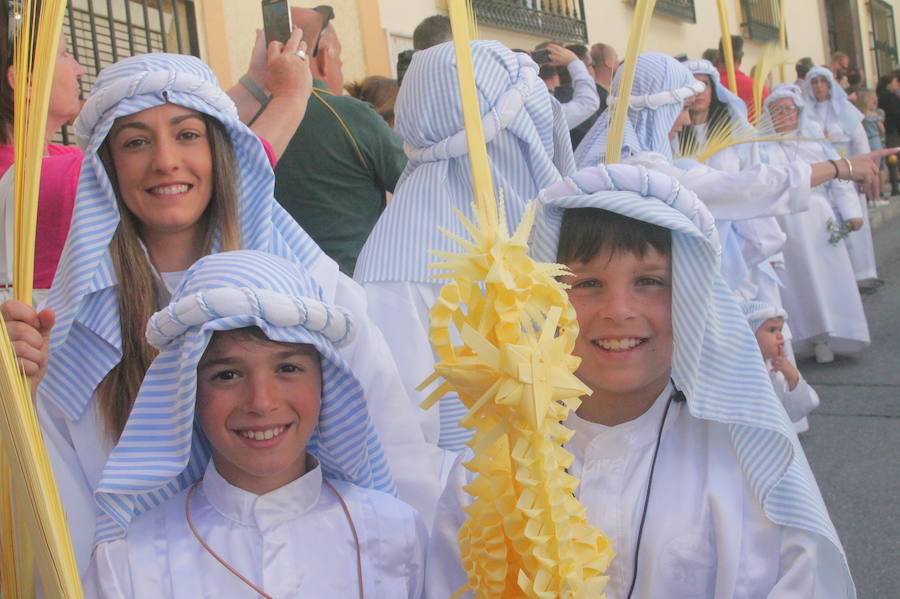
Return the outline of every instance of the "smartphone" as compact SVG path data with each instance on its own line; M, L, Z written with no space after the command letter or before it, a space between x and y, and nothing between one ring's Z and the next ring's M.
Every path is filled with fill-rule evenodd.
M290 8L288 0L262 0L262 7L265 37L267 45L271 42L276 40L285 43L289 38L293 30L291 18Z
M542 65L546 64L550 62L550 52L547 48L542 50L538 50L531 52L531 56L535 63Z

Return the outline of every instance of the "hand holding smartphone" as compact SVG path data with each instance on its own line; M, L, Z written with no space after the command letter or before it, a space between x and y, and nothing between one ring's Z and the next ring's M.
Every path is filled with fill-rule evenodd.
M289 39L293 30L291 18L290 8L288 0L262 0L262 7L265 36L267 45L273 41L278 41L284 43Z

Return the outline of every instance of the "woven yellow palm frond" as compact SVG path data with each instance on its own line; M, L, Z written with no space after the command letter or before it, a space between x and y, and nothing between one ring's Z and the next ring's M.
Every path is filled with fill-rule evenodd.
M439 253L444 262L431 265L449 272L438 278L449 278L431 312L430 338L439 359L434 374L421 388L442 377L443 382L422 405L429 408L442 396L454 390L468 410L460 424L476 431L469 443L475 457L464 465L477 476L466 489L474 500L466 509L468 519L459 532L459 546L469 583L457 595L470 588L477 599L539 598L596 599L604 596L605 571L614 555L609 540L586 520L586 511L573 494L579 481L565 472L573 458L561 445L574 434L561 424L589 390L573 375L580 361L571 354L577 334L577 322L563 285L554 278L566 272L558 265L537 263L529 257L527 241L535 215L531 204L514 234L507 232L503 205L495 200L481 123L468 35L469 9L464 0L450 0L460 86L474 184L473 221L458 213L470 238L449 235L460 245L460 253ZM463 344L455 346L451 340L451 327L458 332Z
M0 593L4 598L33 597L37 573L45 598L81 599L82 591L69 532L32 402L29 383L19 367L5 324L0 321L0 451L3 455L1 473L4 490L0 495ZM11 10L16 10L14 122L14 192L15 236L13 282L15 298L30 304L33 281L36 217L49 99L66 2L62 0L26 1Z
M786 56L782 48L774 42L770 42L764 46L763 52L753 70L753 97L754 113L752 115L754 119L753 124L758 124L761 117L761 111L763 100L763 91L770 74L778 64L786 62Z
M726 68L727 78L725 83L727 88L734 93L737 94L736 73L734 63L734 58L727 7L724 0L717 0L717 5L721 35L722 59Z

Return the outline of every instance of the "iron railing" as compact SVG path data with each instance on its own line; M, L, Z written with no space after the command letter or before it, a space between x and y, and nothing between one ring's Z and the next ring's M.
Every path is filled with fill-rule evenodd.
M481 24L537 35L549 39L568 42L587 43L587 28L585 20L584 0L473 0L473 6L477 20Z
M63 28L69 40L69 50L86 71L81 81L83 95L88 93L101 69L125 57L148 52L168 52L199 55L199 45L193 0L69 0ZM73 141L69 128L65 126L54 141L67 144Z
M741 0L741 5L744 18L742 25L747 28L748 37L753 40L766 41L779 39L780 0Z
M886 74L892 70L897 62L897 48L893 8L888 3L881 0L871 0L870 10L872 25L873 47L876 63L876 70L879 76Z

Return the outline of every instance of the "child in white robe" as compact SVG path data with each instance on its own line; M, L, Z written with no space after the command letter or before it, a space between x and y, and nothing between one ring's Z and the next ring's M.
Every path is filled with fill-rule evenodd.
M624 164L583 170L542 192L531 246L536 259L567 263L573 274L564 278L580 324L574 353L583 360L576 374L594 391L565 423L576 432L565 448L575 456L568 472L582 479L576 493L587 510L588 521L609 535L617 554L607 571L606 599L645 598L856 597L845 557L795 433L774 393L741 309L718 271L718 249L712 217L695 196L668 177ZM469 500L461 487L473 477L457 463L439 504L428 553L426 597L444 599L468 582L459 559L456 536Z
M786 352L785 339L782 331L788 316L784 309L761 301L744 301L741 305L759 345L762 356L765 361L774 389L798 433L805 432L809 429L807 417L820 403L817 393L805 380Z
M369 417L363 389L336 349L352 340L355 326L348 312L317 299L317 285L303 268L263 252L239 251L206 256L189 269L168 307L155 314L148 325L148 340L161 351L148 372L121 438L107 463L96 497L110 527L117 528L119 539L98 545L85 580L86 597L91 598L302 597L328 599L421 597L427 532L416 510L392 496L394 482L384 475L384 456Z

